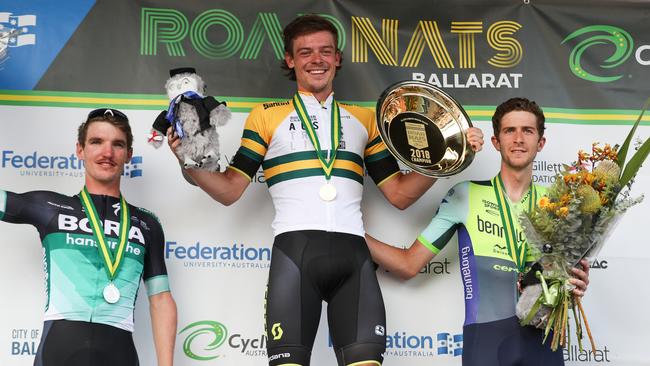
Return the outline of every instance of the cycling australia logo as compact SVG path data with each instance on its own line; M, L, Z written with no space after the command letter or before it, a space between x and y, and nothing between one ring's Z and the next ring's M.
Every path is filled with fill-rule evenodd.
M223 344L227 337L227 328L221 323L214 321L205 320L192 323L187 326L178 333L180 334L187 332L186 338L183 343L183 350L186 356L192 359L202 361L211 360L222 356L213 352Z
M240 355L258 357L266 357L266 336L262 334L256 337L247 337L237 332L229 332L228 328L224 324L217 321L209 320L202 320L190 324L183 328L178 334L185 337L183 341L183 352L189 358L198 361L208 361L226 357L229 351L233 351Z
M582 79L594 82L603 83L612 82L618 80L624 76L620 74L607 76L603 75L603 69L607 70L616 68L628 60L634 49L634 41L629 33L622 29L617 27L606 25L592 25L576 30L565 38L561 43L564 44L574 40L581 39L573 48L570 54L569 61L569 65L571 70L574 75ZM604 49L613 50L609 55L602 54ZM595 61L599 57L604 57L603 61ZM592 65L599 64L596 66L584 67L588 63ZM638 52L637 59L640 59L640 50ZM584 58L589 58L589 62L585 62Z
M34 33L34 29L36 25L36 15L14 15L8 12L0 12L0 70L2 70L2 66L8 57L9 49L23 46L34 45L36 44L36 36Z
M187 268L198 269L214 268L225 269L242 269L247 270L268 269L270 265L271 253L271 248L265 247L256 247L241 243L227 244L211 244L198 241L192 244L187 244L174 241L167 241L165 247L165 258L168 260L177 260L183 262L183 266Z
M32 177L62 177L75 178L85 176L84 166L84 162L76 157L74 153L67 155L61 155L49 154L38 151L26 152L22 152L11 150L2 150L0 158L0 168L15 171L21 176ZM123 176L131 178L139 177L143 175L143 160L142 156L133 156L129 163L125 164Z

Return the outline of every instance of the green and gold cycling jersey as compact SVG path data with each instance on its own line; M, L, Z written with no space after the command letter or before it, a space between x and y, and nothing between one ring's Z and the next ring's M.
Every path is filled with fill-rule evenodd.
M329 181L336 189L336 199L324 200L319 197L319 189L328 181L315 148L294 106L291 101L273 102L261 104L252 110L245 124L241 145L229 167L252 179L261 165L275 209L275 216L272 226L275 235L290 231L317 230L346 233L363 236L364 232L361 208L365 170L378 186L400 172L399 167L380 138L373 111L366 108L335 102L332 93L322 104L312 94L299 92L315 133L320 141L320 152L329 160L335 156ZM332 110L339 104L340 122L340 140L337 147L333 141Z

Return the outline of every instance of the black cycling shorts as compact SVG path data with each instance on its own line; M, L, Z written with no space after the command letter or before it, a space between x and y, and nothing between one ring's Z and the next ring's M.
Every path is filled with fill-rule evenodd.
M466 325L463 330L463 345L462 366L564 366L563 350L559 348L554 353L550 348L552 333L548 336L545 344L541 343L544 338L543 330L528 326L522 327L516 317L490 322Z
M138 366L139 362L131 332L108 325L81 321L55 320L45 322L42 336L34 362L34 366Z
M311 352L320 319L322 300L327 301L329 332L339 366L363 362L381 365L385 348L385 312L383 300L375 272L376 266L372 261L364 238L356 235L321 231L296 231L279 234L275 239L272 256L267 293L266 326L268 341L267 348L270 366L278 366L288 364L309 365Z

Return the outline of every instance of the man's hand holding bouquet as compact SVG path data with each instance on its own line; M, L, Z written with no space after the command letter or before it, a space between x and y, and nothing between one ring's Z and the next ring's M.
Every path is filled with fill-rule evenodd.
M626 157L636 129L650 102L649 98L622 146L616 146L593 144L591 154L580 150L576 163L566 165L553 184L531 212L523 212L520 219L530 250L538 258L521 282L523 290L517 305L517 313L522 325L531 325L545 330L545 339L552 334L551 348L555 350L560 346L565 346L569 340L570 325L568 314L572 309L575 329L579 346L582 351L583 323L589 336L593 350L595 346L580 299L571 293L575 286L570 283L571 268L577 266L581 259L592 261L601 249L608 236L627 209L641 201L643 196L632 198L629 193L636 174L650 152L650 138L638 145L636 151L625 165Z

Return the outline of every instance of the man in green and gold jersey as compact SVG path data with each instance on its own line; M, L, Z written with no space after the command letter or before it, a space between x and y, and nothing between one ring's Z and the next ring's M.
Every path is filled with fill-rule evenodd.
M327 301L329 332L339 366L381 366L386 343L384 305L374 266L365 242L361 206L365 170L390 203L399 208L407 208L432 186L435 180L415 173L402 174L397 163L380 139L373 111L337 101L334 95L334 78L342 62L342 54L338 46L338 32L332 23L319 15L303 15L294 20L284 28L285 61L283 65L288 77L296 82L293 97L288 100L263 103L252 110L245 124L240 147L225 173L190 170L185 171L202 189L218 202L228 205L239 199L261 166L275 209L275 217L272 226L275 236L269 275L266 312L268 362L270 366L306 366L310 364L311 353L320 320L322 302ZM479 151L483 142L481 130L470 129L467 141ZM169 141L171 148L176 149L181 141L171 135Z
M385 244L367 235L367 239L374 261L403 278L411 278L445 246L454 233L458 232L459 263L465 298L465 320L463 330L463 366L555 366L564 364L562 349L552 353L548 345L542 344L543 332L537 328L520 326L515 313L516 300L518 296L517 273L522 273L533 259L526 251L525 237L519 227L517 217L522 210L530 210L544 189L532 183L533 160L545 145L544 128L545 117L541 109L536 103L524 98L512 98L498 106L492 118L494 135L490 140L501 155L501 169L493 179L485 181L464 181L451 188L443 200L435 217L407 250ZM572 292L579 297L583 295L588 283L588 264L583 260L580 269L574 268L571 283L577 287ZM504 221L509 212L515 229L508 231Z

